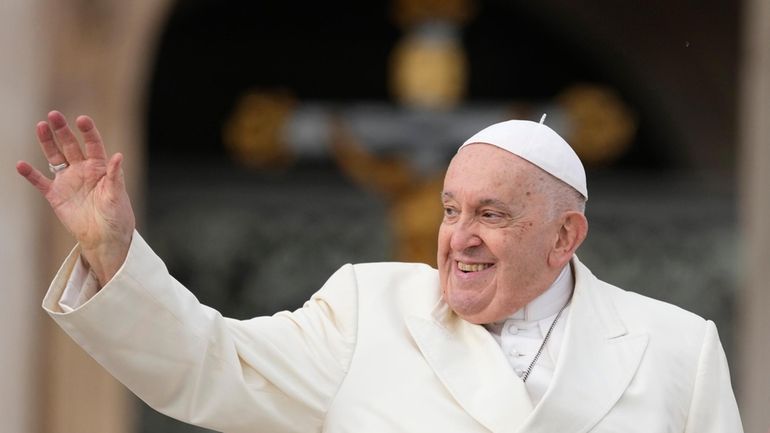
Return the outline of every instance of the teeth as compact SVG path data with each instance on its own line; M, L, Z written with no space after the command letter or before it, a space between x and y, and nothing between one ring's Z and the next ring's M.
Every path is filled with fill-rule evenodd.
M476 272L481 271L490 267L492 265L490 264L470 264L459 262L458 263L458 267L461 271L468 272Z

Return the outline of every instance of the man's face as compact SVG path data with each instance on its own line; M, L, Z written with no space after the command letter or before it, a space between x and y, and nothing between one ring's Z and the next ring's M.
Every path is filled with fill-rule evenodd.
M444 215L438 238L438 265L443 296L448 305L462 318L473 323L489 323L503 319L521 308L548 288L560 270L548 267L548 255L558 238L559 225L549 215L549 204L541 190L546 174L530 163L502 149L487 144L473 144L462 149L450 163L445 179L442 196Z

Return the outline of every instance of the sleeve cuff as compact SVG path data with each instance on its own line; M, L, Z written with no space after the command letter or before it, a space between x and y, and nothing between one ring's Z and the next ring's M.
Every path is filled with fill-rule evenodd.
M62 312L67 313L72 312L86 302L97 293L100 287L96 278L89 268L85 264L81 256L78 256L60 299L59 298L58 305Z
M103 291L96 277L87 265L86 261L82 259L80 245L78 244L71 251L62 264L50 285L43 300L42 307L50 314L69 314L82 307ZM134 230L126 261L140 238L138 233ZM126 264L125 261L115 274L121 273ZM106 287L110 285L111 280L104 286Z

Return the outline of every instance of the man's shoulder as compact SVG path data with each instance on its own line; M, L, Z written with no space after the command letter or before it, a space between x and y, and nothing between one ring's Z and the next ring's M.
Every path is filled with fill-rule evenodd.
M399 279L418 278L438 278L438 271L429 265L423 263L401 262L370 262L368 263L358 263L352 265L358 278L365 278L373 276L378 278L387 277Z
M331 276L326 285L336 285L343 284L356 286L360 290L365 290L369 291L379 289L395 290L402 287L423 286L438 287L438 271L427 264L419 263L391 262L372 262L370 263L345 264Z
M672 340L685 339L700 339L705 331L706 327L706 320L700 316L676 305L660 300L649 297L633 291L626 290L599 279L591 274L592 278L591 290L596 291L601 297L610 300L617 316L630 332L642 332Z
M348 264L340 268L327 283L322 292L346 293L356 297L359 308L365 308L370 305L376 305L378 310L388 309L388 306L405 311L422 312L429 311L441 297L438 271L429 265L418 263L386 262L370 263Z
M352 265L359 290L373 294L378 293L387 294L388 296L397 295L402 292L416 296L423 295L433 298L438 294L439 282L438 271L427 264L399 262L380 262L376 263L364 263Z
M341 267L330 277L330 281L341 279L347 279L352 283L359 284L364 283L380 285L399 285L412 283L416 281L421 282L425 280L438 282L438 271L427 264L419 263L395 262L370 262L366 263L346 264Z
M384 320L383 317L395 312L400 316L407 314L427 315L432 310L441 296L437 271L426 264L412 263L381 262L375 263L345 264L332 274L322 287L314 294L306 305L318 304L331 311L341 321L356 321L355 317L364 317L370 320Z
M672 318L670 319L698 322L703 322L705 319L694 313L674 304L647 296L631 290L624 289L603 281L598 280L604 291L612 297L617 308L625 313L629 313L638 312L646 316L652 313L659 319Z

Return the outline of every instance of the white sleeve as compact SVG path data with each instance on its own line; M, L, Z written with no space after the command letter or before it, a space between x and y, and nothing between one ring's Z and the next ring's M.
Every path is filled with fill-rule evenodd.
M67 313L59 307L66 284L71 280L79 252L77 247L65 262L50 287L43 306L60 327L110 373L156 410L186 422L229 433L262 431L269 432L298 432L321 431L327 411L347 372L357 337L357 282L353 266L345 265L299 310L243 321L224 318L215 310L200 304L196 298L169 274L165 265L135 231L125 263L105 286L83 304Z
M60 299L59 298L58 305L61 311L67 313L73 311L82 305L96 294L99 289L99 283L95 276L85 264L81 256L79 254L77 260L73 268Z
M720 342L716 328L713 322L707 320L705 334L698 363L691 403L685 431L687 433L742 433L743 429L735 397L732 388L727 360Z

